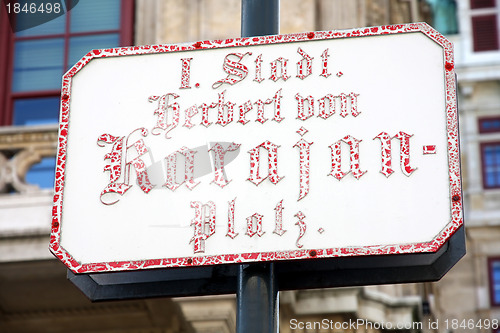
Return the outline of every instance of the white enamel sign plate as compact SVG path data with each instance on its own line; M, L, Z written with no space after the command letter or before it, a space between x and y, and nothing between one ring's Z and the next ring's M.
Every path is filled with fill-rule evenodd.
M148 46L91 51L64 76L51 243L49 249L75 273L205 265L247 262L429 252L436 252L462 224L462 212L455 79L452 44L425 23L361 29L200 42L191 44Z

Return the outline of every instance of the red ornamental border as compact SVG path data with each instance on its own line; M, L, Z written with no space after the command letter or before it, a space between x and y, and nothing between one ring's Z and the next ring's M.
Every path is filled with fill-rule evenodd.
M52 215L52 224L49 250L75 273L88 273L174 267L182 267L264 261L376 255L403 254L436 252L463 224L461 182L459 158L459 145L457 103L453 50L453 45L442 35L426 23L411 23L413 24L394 25L339 31L329 31L218 40L181 44L165 45L137 46L109 49L93 50L86 55L63 76L57 162ZM448 140L448 153L450 182L451 214L452 219L432 242L412 244L301 250L277 252L232 254L211 256L199 256L165 259L159 259L82 264L78 262L60 246L62 209L68 129L69 109L71 94L71 78L93 58L148 54L206 49L306 41L382 35L387 34L409 33L412 32L421 32L444 48L445 81Z

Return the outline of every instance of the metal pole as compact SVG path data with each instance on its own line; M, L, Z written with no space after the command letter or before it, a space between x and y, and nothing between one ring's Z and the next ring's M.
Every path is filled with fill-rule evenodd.
M237 316L236 333L277 333L279 330L279 295L276 280L274 273L274 263L260 263L256 264L240 265L238 275L237 300Z
M256 263L254 264L240 264L238 274L237 299L237 314L236 333L277 333L279 330L279 296L276 279L274 273L274 263ZM241 37L247 37L279 34L279 0L242 0L241 21Z
M279 0L242 0L241 21L241 37L246 37L270 35L279 34Z

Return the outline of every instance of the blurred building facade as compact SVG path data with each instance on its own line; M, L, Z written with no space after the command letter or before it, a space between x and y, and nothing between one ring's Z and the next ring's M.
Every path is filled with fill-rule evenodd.
M2 2L0 21L0 178L0 332L125 332L129 333L206 332L235 332L236 306L234 295L181 298L168 298L90 303L66 278L66 268L48 252L51 213L54 159L56 148L61 75L90 49L119 46L189 42L200 40L233 38L240 36L240 0L82 0L72 11L49 23L13 34ZM369 322L402 323L408 332L497 332L492 320L500 320L500 53L499 40L500 0L281 0L280 33L339 29L423 21L428 22L454 42L458 85L467 244L467 254L440 282L281 292L280 332L347 332L353 329L318 328L307 329L307 325L326 320L340 323L361 318ZM382 330L364 325L361 331L374 332ZM440 325L432 330L427 323L440 321Z

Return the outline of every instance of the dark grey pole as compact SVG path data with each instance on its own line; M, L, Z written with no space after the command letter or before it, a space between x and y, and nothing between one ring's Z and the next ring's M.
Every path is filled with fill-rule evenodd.
M279 34L279 0L242 0L241 21L241 37L247 37Z
M236 333L277 333L279 330L279 296L277 284L274 272L274 263L255 263L251 264L240 264L238 275L237 300L237 316Z
M237 299L237 314L236 333L277 333L279 330L279 296L277 284L274 272L274 263L254 263L252 264L240 264L238 274ZM279 0L242 0L241 21L241 37L247 37L279 34Z

